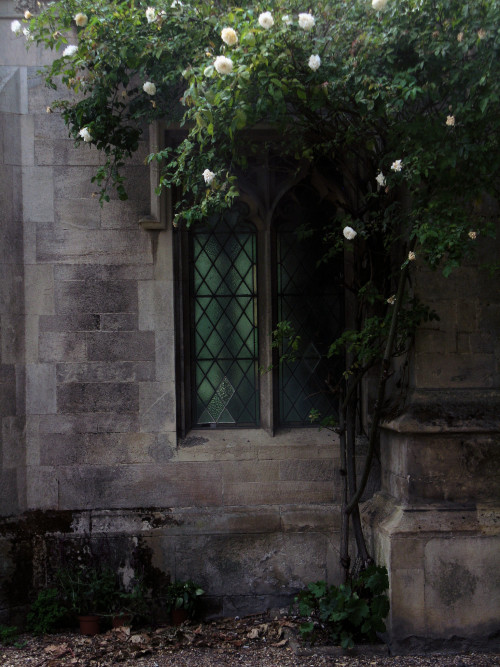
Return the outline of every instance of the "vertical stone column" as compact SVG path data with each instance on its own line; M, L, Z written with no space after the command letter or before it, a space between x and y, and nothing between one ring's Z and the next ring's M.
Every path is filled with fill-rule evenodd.
M417 290L430 301L442 319L422 329L417 337L413 361L413 390L398 416L383 425L381 437L382 491L364 506L364 517L371 529L372 547L378 562L386 565L389 571L391 609L388 621L388 634L394 649L402 651L425 645L432 648L444 642L474 645L488 643L499 628L500 582L497 574L500 549L500 394L499 369L500 351L498 341L500 298L497 282L479 268L479 264L466 266L450 278L444 279L439 273L419 269L416 278ZM498 248L484 240L483 259L498 257Z

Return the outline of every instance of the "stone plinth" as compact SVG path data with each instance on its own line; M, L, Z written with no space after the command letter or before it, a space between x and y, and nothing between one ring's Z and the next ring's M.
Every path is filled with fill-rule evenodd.
M439 391L416 391L404 412L384 426L381 439L382 489L364 508L364 519L371 526L373 551L378 563L385 563L389 571L391 609L388 621L388 633L393 650L402 651L436 647L445 643L460 645L488 644L499 631L500 587L498 568L500 553L500 391Z

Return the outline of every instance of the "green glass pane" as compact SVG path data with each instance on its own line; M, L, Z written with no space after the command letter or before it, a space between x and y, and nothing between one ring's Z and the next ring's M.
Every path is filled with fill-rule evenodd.
M258 397L258 376L257 372L258 350L256 313L256 235L254 230L249 231L248 226L240 227L233 216L222 218L207 232L206 227L192 231L192 249L191 292L193 320L192 338L194 387L196 395L194 402L194 423L200 425L210 424L255 425L259 420Z
M281 363L279 371L279 399L280 423L284 425L305 425L310 423L308 417L313 407L324 416L337 413L336 401L327 390L326 379L339 377L341 370L339 360L326 360L326 353L331 342L341 332L343 319L341 293L331 273L331 267L318 266L318 248L316 239L299 239L292 228L284 226L277 233L278 251L278 311L277 315L278 321L289 321L302 340L297 360ZM287 350L285 340L280 354Z

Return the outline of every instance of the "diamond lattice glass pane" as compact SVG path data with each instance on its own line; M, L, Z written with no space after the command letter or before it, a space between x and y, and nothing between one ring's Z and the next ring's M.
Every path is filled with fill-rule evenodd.
M312 409L318 410L323 416L336 414L337 406L332 396L328 393L326 379L339 378L341 370L338 361L325 359L329 344L341 333L343 319L341 293L333 278L331 268L318 264L318 245L315 239L299 239L292 225L281 225L277 235L278 257L278 321L289 321L302 342L298 357L294 362L286 361L279 366L279 398L280 422L284 425L304 425L310 423L308 417ZM284 341L280 354L286 351L287 341Z
M196 394L194 402L194 423L199 424L219 424L256 425L259 419L258 400L258 377L257 370L258 354L256 308L256 231L247 224L242 224L232 212L214 223L208 231L206 226L192 231L192 249L191 290L193 321L192 347L193 353L193 381Z

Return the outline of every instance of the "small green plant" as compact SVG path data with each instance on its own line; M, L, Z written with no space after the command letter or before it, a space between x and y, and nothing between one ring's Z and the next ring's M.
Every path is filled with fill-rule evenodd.
M7 645L15 644L19 633L17 627L13 626L8 626L0 624L0 644Z
M189 580L184 582L176 581L169 584L167 590L167 608L170 612L176 609L184 609L190 617L194 615L200 597L205 592L192 581Z
M151 608L151 599L146 586L142 578L136 578L128 589L121 588L117 596L114 610L114 616L131 616L135 618L146 618Z
M386 593L389 583L386 567L371 565L361 573L358 578L340 586L328 585L323 581L311 583L306 590L300 592L296 598L301 615L310 619L299 628L304 639L314 639L314 631L318 624L327 631L332 641L339 644L344 648L352 648L355 643L364 643L376 640L376 633L386 631L384 620L389 610L389 601Z
M69 612L67 605L61 599L60 594L57 588L48 588L40 591L37 598L32 605L27 617L27 629L35 634L44 634L56 631L59 628L68 620Z
M115 608L120 595L120 588L117 574L109 567L79 567L71 569L60 569L56 575L56 585L65 606L73 613L79 615L95 614L101 612L108 613Z

